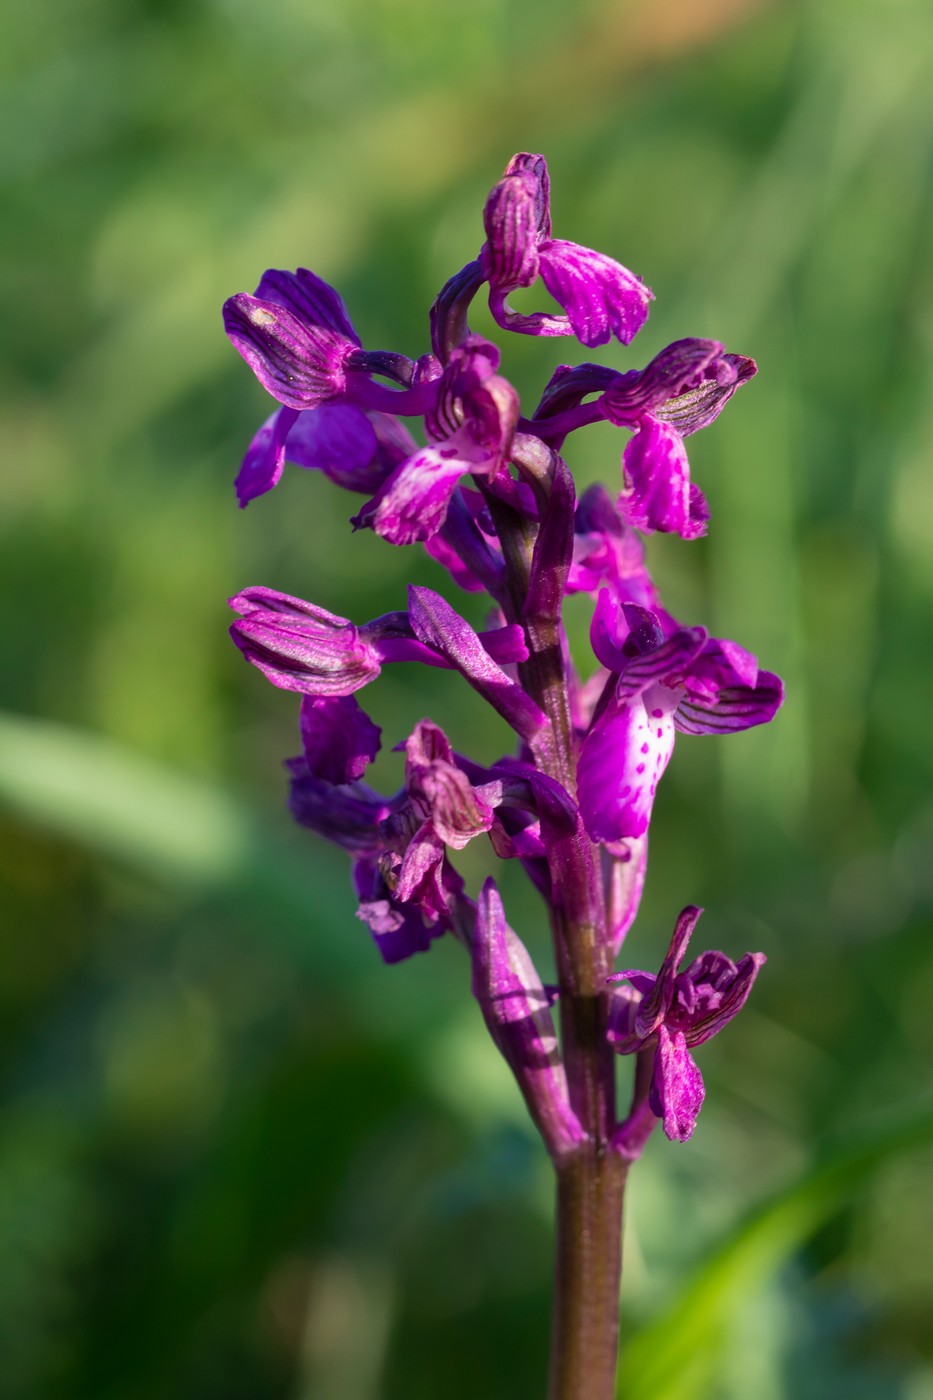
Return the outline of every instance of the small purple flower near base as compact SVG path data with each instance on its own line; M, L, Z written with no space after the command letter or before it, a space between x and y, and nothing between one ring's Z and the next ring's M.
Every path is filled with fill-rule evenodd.
M609 983L628 982L617 990L611 999L608 1038L617 1053L625 1055L654 1048L654 1065L649 1097L650 1110L663 1121L664 1130L669 1139L685 1142L692 1135L705 1092L702 1077L689 1051L715 1035L741 1010L766 956L760 953L748 953L736 965L723 952L705 952L681 972L677 972L702 909L690 905L679 915L667 955L657 975L631 969L609 977Z

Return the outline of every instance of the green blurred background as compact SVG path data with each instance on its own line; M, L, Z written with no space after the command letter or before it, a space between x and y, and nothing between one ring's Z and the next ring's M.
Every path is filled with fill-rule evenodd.
M673 610L741 641L787 679L790 700L775 726L727 741L681 741L657 807L648 891L628 957L651 967L682 903L704 903L703 946L767 951L769 965L744 1016L701 1052L709 1099L689 1147L653 1141L630 1189L623 1327L629 1400L927 1400L933 1395L930 1057L933 1045L931 745L933 572L930 9L925 0L721 0L617 3L237 0L48 0L7 10L0 59L3 294L11 330L2 382L3 713L0 736L3 1111L0 1123L0 1395L16 1400L455 1400L543 1395L550 1272L550 1180L511 1083L484 1038L461 950L448 939L409 964L386 969L354 916L344 859L288 823L280 759L296 749L294 702L247 669L226 638L226 595L251 582L283 587L360 620L400 604L408 578L438 584L432 563L347 529L348 500L319 478L290 468L277 492L239 513L230 481L268 402L221 334L219 304L272 266L308 265L341 288L365 343L421 353L433 293L479 247L483 195L515 149L543 150L551 161L556 233L615 254L652 284L658 299L635 347L602 356L628 368L680 335L709 335L759 359L762 373L690 452L714 513L708 541L652 541L651 557ZM366 695L390 745L429 711L462 747L491 759L504 736L446 676L395 667ZM570 344L511 337L504 362L528 404ZM570 445L578 479L618 481L619 435L593 428ZM507 907L543 962L541 913L508 872ZM484 856L467 852L474 889Z

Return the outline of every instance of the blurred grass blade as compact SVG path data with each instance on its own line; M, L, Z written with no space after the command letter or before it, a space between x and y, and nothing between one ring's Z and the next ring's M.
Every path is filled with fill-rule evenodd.
M265 926L299 933L298 945L310 945L306 931L346 924L351 909L346 884L317 842L293 831L287 821L273 822L225 790L161 765L97 734L0 712L0 809L166 887L186 901L234 896L262 909ZM339 962L352 955L353 939L318 939L313 947L315 964Z
M908 1118L865 1134L819 1159L802 1177L761 1204L699 1269L670 1308L624 1347L617 1395L625 1400L702 1400L714 1393L710 1386L729 1343L728 1328L733 1327L743 1300L759 1292L827 1219L840 1210L882 1161L933 1141L933 1102Z
M0 717L0 806L44 829L159 878L196 886L211 886L229 879L252 856L259 824L238 800L200 781L168 769L101 736L60 725L2 713Z

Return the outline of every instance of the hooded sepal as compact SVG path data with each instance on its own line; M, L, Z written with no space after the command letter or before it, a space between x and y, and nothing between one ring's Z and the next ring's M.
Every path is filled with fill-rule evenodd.
M550 1007L550 1000L525 947L506 921L502 901L494 881L490 878L484 885L479 899L472 942L473 991L494 1041L513 1072L534 1121L553 1157L561 1158L584 1139L583 1129L570 1106L568 1087Z

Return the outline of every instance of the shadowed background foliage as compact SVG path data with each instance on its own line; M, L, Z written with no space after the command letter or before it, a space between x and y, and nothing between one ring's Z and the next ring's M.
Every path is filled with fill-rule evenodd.
M480 245L482 197L515 149L544 150L552 165L556 233L614 254L652 285L658 298L636 345L601 357L628 368L682 334L710 335L760 360L761 375L690 448L714 515L707 541L652 541L651 557L673 611L744 643L787 678L790 700L775 725L728 741L681 741L657 806L647 895L627 957L651 968L682 904L704 903L703 946L765 949L770 961L743 1016L701 1054L710 1097L690 1146L653 1141L630 1190L622 1392L632 1400L930 1400L933 989L930 612L933 595L930 8L921 0L582 2L281 1L74 0L8 10L0 52L3 296L12 332L3 376L1 821L3 1110L0 1125L0 1353L9 1400L446 1400L543 1394L550 1262L549 1174L471 1001L463 952L448 939L408 965L385 969L353 912L344 860L288 824L280 759L296 750L295 703L244 666L225 636L227 594L251 582L293 591L358 620L399 605L408 579L438 584L433 564L347 527L348 501L325 481L291 468L275 493L238 513L230 480L268 402L221 334L219 304L272 266L308 265L341 288L365 344L421 353L433 293ZM391 747L426 712L480 758L498 753L504 736L449 676L396 666L366 695ZM504 363L528 404L570 343L509 338ZM578 479L618 481L619 435L590 428L569 449ZM512 921L544 960L542 918L532 898L505 880ZM485 858L469 850L474 890Z

